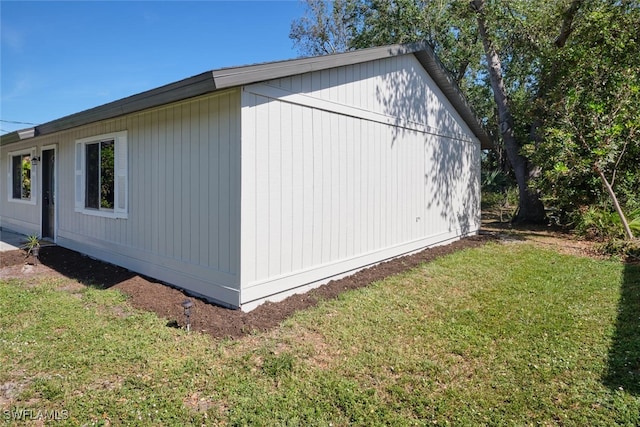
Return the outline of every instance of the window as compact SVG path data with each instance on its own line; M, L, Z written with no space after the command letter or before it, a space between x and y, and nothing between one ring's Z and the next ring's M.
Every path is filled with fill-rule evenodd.
M32 158L35 154L35 148L22 151L14 152L9 153L8 181L9 185L9 201L30 203L35 205L35 169L32 164Z
M87 143L85 146L86 153L85 158L86 165L85 184L85 208L98 209L113 209L114 205L114 140L108 140L97 143Z
M76 141L76 210L85 214L121 218L127 218L127 132L123 132L101 135Z

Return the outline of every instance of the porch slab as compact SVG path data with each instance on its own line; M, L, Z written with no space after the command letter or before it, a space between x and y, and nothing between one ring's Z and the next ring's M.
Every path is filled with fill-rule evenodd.
M6 230L0 228L0 253L15 250L20 249L20 247L26 239L26 236L21 234Z

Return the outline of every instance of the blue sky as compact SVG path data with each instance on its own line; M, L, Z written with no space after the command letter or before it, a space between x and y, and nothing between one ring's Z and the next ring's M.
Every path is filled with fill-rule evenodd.
M292 58L299 56L288 36L292 20L303 15L304 7L298 0L288 1L78 1L2 1L0 5L0 128L3 133L31 126L12 122L43 123L216 68Z

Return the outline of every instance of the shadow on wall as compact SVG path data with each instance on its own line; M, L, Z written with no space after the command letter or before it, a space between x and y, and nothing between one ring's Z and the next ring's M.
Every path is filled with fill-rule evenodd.
M431 174L427 202L427 207L432 209L434 205L439 209L440 218L448 224L450 230L457 228L464 234L468 233L477 228L479 224L480 191L479 184L479 171L480 159L470 142L440 138L429 148L430 160L428 164L436 167L436 172Z
M613 390L622 389L636 396L640 396L640 264L627 263L625 267L621 285L621 295L618 308L618 315L616 323L616 327L608 355L608 372L602 383Z
M405 62L399 70L381 76L385 83L382 87L405 89L385 93L380 87L376 88L376 97L384 109L385 114L394 118L395 124L391 147L402 140L401 136L408 132L415 133L418 126L425 135L424 144L425 209L430 210L436 209L450 231L458 229L464 234L477 230L480 222L480 148L471 138L472 133L465 124L459 124L462 120L441 91L416 60L412 61L412 55L395 57Z

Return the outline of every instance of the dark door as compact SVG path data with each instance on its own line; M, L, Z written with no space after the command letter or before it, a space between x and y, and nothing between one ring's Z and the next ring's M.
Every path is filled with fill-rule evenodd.
M55 150L53 149L42 150L41 164L42 168L42 237L54 239L55 227Z

